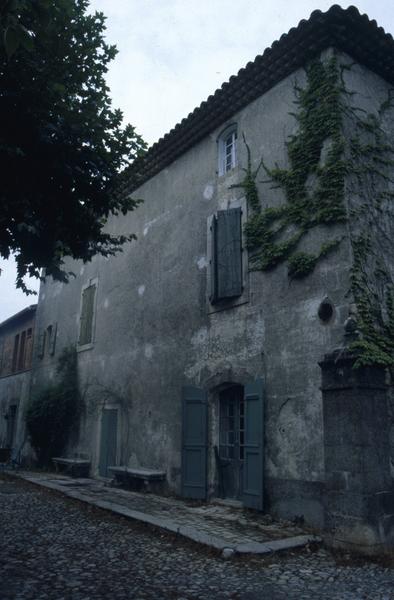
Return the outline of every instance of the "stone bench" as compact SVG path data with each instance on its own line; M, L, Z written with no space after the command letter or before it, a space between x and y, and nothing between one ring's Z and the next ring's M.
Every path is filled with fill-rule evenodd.
M78 458L54 457L51 459L55 466L56 472L59 472L59 467L64 472L76 477L86 477L89 475L90 465L90 460L86 459Z
M166 472L154 469L129 467L123 466L109 466L108 470L115 476L115 480L120 483L131 483L132 489L141 490L149 492L160 486L166 479Z

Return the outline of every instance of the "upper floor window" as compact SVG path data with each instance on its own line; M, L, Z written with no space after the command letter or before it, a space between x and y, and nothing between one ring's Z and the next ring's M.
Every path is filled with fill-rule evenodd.
M14 339L13 353L12 362L12 372L16 372L18 364L19 348L19 344L20 336L21 335L17 334Z
M31 368L32 340L32 328L28 328L28 329L21 332L15 336L13 346L12 361L11 372L15 373L16 372L25 370Z
M57 333L57 323L49 325L46 329L42 331L39 337L38 350L38 357L42 359L47 354L53 356L55 352L56 339Z
M93 343L94 317L95 307L96 285L95 283L91 283L82 290L82 298L80 322L80 327L78 345L81 346L85 346Z
M219 164L219 175L223 175L233 169L237 163L237 127L235 123L225 129L219 137L218 142Z

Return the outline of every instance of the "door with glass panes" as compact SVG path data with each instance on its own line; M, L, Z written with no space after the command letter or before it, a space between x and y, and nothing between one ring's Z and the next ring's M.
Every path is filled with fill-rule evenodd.
M244 391L243 386L234 385L221 392L219 396L220 413L219 426L219 455L218 470L220 493L225 498L242 499L243 489L244 445L245 439Z

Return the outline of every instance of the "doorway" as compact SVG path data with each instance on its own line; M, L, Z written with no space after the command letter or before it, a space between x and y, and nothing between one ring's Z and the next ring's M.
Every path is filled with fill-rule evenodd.
M245 507L262 510L263 506L263 383L261 379L255 379L242 385L238 384L221 384L220 388L213 389L213 403L209 404L207 390L189 385L183 387L182 396L183 425L182 430L182 471L181 490L184 497L206 500L208 487L212 485L212 492L219 493L220 497L241 501ZM211 435L213 454L208 453L209 443L209 431ZM211 419L208 414L208 406L212 406ZM213 426L210 430L209 423Z
M245 412L244 389L242 385L232 385L219 393L219 450L217 459L219 486L219 494L223 497L238 500L242 499L243 493L243 480L245 433Z
M8 412L7 419L6 443L6 447L10 448L14 447L16 427L17 411L17 405L10 405Z
M118 417L118 410L115 408L104 408L102 413L101 426L100 447L99 470L99 475L103 477L109 477L111 473L107 470L109 466L116 466L117 452L117 439Z

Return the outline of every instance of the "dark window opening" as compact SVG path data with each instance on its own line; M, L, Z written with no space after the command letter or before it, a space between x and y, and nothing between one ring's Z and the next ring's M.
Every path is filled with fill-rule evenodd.
M19 342L19 335L18 333L15 337L14 344L13 352L12 365L12 372L15 372L17 369L18 360Z
M21 332L20 345L19 353L18 366L18 370L23 370L25 366L25 353L26 335L26 331Z

